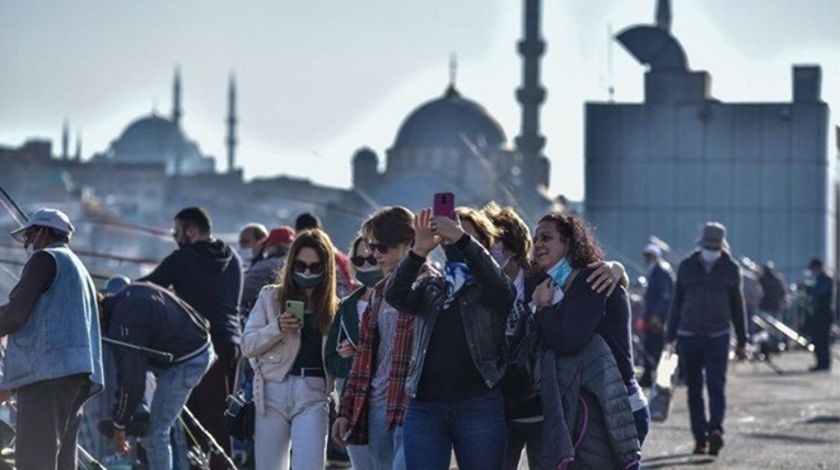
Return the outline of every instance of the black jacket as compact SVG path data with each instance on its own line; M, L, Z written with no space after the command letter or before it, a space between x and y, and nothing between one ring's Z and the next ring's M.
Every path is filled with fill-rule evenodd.
M741 275L739 267L728 253L724 252L708 273L700 256L699 250L681 262L679 267L673 299L667 325L667 341L671 342L676 339L678 332L682 331L695 335L707 336L729 329L730 321L734 326L738 343L746 344L747 325Z
M134 283L105 299L102 307L103 327L108 338L172 354L176 362L206 348L209 343L209 324L187 304L163 288L149 283ZM164 369L173 365L148 358L138 351L124 347L112 345L117 371L117 399L113 416L116 426L125 425L142 400L145 389L147 368Z
M238 310L242 288L242 272L241 261L236 253L220 240L193 243L177 249L163 260L155 270L139 281L147 281L167 288L171 287L178 296L189 304L210 321L213 344L220 356L231 349L231 345L238 345L241 337L241 327Z
M513 285L489 253L473 238L466 235L450 247L457 253L461 254L470 270L475 282L464 287L455 300L461 311L467 343L474 365L489 388L496 386L504 374L507 350L505 336L506 318L512 307L516 294ZM407 393L413 399L416 395L424 365L425 355L435 323L442 309L446 294L446 284L443 277L431 276L415 282L425 260L410 252L399 265L387 282L385 297L387 302L399 311L416 315L411 369L407 382Z

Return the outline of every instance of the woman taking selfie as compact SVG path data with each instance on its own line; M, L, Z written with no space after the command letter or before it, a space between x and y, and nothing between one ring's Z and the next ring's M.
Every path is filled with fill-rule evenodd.
M505 322L515 297L515 289L488 251L497 236L496 228L477 210L458 207L455 220L440 216L432 218L430 209L421 211L415 226L415 244L388 282L385 298L398 309L412 313L416 316L414 358L407 388L410 398L404 430L404 443L408 469L448 469L453 448L460 469L501 469L506 446L506 432L503 399L498 387L505 367ZM446 258L445 276L427 276L417 280L427 256L442 242Z
M256 470L286 470L290 466L290 444L294 449L291 464L295 470L324 469L328 428L328 392L333 388L324 367L323 346L337 308L334 249L327 234L317 229L298 233L289 251L287 263L281 272L281 284L263 287L247 321L242 340L242 352L250 361L254 371L255 432L254 433Z
M339 396L343 393L359 340L359 332L363 316L368 306L374 286L383 279L383 273L364 238L360 235L353 241L350 251L350 272L362 286L341 301L338 311L326 343L324 352L326 368L336 378L336 389ZM348 445L347 449L353 468L357 470L371 470L370 453L367 445Z

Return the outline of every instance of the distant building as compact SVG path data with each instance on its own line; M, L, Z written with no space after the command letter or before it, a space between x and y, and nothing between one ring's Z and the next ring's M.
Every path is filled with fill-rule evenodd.
M670 8L667 2L660 0L660 10L669 12L656 26L634 26L620 33L616 39L649 70L645 73L645 98L643 103L586 103L585 165L586 169L585 212L611 256L637 260L639 249L652 234L670 243L678 257L693 249L701 226L706 220L718 220L726 225L734 252L758 260L773 260L791 279L798 275L809 258L818 256L834 264L837 247L837 161L827 153L829 107L821 98L821 69L817 66L794 66L792 102L725 103L711 97L711 78L707 72L689 70L685 53L677 40L670 33Z

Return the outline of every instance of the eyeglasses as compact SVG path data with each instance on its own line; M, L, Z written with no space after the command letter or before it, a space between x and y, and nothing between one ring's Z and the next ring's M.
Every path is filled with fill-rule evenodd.
M372 255L365 257L359 256L355 256L351 257L351 262L357 267L362 267L366 262L370 265L373 266L377 265L377 259Z
M324 270L324 266L322 262L317 262L309 264L300 260L295 260L293 264L293 268L295 272L299 273L303 273L308 270L311 274L321 274Z
M394 247L379 243L368 243L368 247L373 251L379 252L381 254L385 254Z

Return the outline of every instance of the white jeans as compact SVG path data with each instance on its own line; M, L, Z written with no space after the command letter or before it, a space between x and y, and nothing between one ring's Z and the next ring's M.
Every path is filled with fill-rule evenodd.
M290 461L290 444L292 449L291 465L296 470L322 470L325 466L325 456L329 423L328 400L324 378L288 375L282 382L265 382L265 414L256 413L254 443L255 441L255 470L288 470Z

